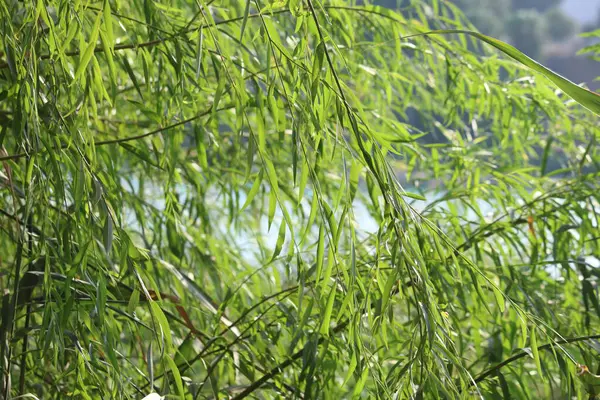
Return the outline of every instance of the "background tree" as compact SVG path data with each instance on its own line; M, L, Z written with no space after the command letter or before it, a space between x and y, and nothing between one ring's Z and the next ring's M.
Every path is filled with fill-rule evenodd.
M542 77L486 47L476 55L472 36L412 36L436 27L465 28L459 9L449 2L415 1L403 12L339 2L141 1L8 1L0 2L2 57L0 64L0 246L3 250L0 260L0 397L140 399L152 391L178 399L236 398L495 398L583 398L594 392L599 318L597 291L599 186L598 119ZM595 95L583 91L598 113ZM418 114L419 126L407 116Z
M512 0L501 0L497 1L491 0L454 0L454 2L465 14L469 21L483 33L489 35L500 38L505 36L506 28L506 22L512 12Z
M546 28L552 40L557 41L562 41L572 37L577 30L577 26L573 20L569 17L559 8L552 8L544 14Z
M544 34L546 28L543 17L537 11L531 10L520 10L512 14L507 23L507 31L512 43L522 51L533 58L539 58L543 51L542 47L545 41Z
M540 12L543 12L550 9L558 6L563 0L513 0L513 5L514 9L519 10L534 9Z

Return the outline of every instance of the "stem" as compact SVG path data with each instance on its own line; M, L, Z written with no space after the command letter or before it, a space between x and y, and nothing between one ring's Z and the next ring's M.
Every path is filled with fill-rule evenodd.
M212 26L217 26L235 22L241 21L245 18L243 16L239 17L233 18L227 20L217 21L212 25L207 24L192 28L179 32L171 34L167 37L150 41L140 43L136 44L134 43L115 45L113 49L115 51L128 50L132 50L140 48L152 47L177 38L193 31L205 28L209 28ZM77 56L81 53L80 49L63 53L66 56ZM290 13L288 8L272 11L271 14L275 14ZM46 60L51 58L51 54L45 54L40 56L38 60ZM93 53L104 53L104 48L102 47L96 47ZM256 18L261 16L260 12L253 14L249 14L247 18ZM8 62L0 63L0 69L8 68ZM130 17L125 19L131 19Z
M123 143L142 139L165 131L185 124L203 117L210 114L212 112L212 108L202 112L192 117L186 119L158 129L138 135L95 142L92 144L97 147L106 145ZM33 155L42 152L43 150L30 153L20 153L2 157L0 157L0 161L14 160ZM233 105L229 105L217 109L216 111L223 111L234 107ZM71 146L64 143L59 149L63 150Z
M172 33L167 37L137 44L131 43L127 44L115 45L113 51L130 50L141 48L152 47L177 38L178 37L197 30L205 28L209 28L214 25L205 24L200 26L187 29L176 33ZM352 11L360 13L373 14L400 23L400 21L374 9L369 9L358 7L323 5L322 9L335 9L345 11ZM246 17L243 16L215 22L214 26L224 25L230 23L241 21ZM126 17L112 12L113 15L121 17L128 20L133 20L156 30L161 30L161 29L147 24L141 21L137 21L130 17ZM285 14L291 11L287 8L269 11L269 15ZM80 50L65 52L65 56L76 56L80 55ZM262 13L254 13L247 16L248 19L259 18ZM51 58L51 54L45 54L39 57L39 60L46 60ZM98 47L94 49L94 53L104 53L104 47ZM1 62L0 69L5 69L9 66L7 62ZM88 8L99 10L93 6Z
M18 299L20 278L22 262L23 242L22 238L18 241L15 262L15 270L14 277L13 294L9 308L7 321L8 325L6 331L7 334L6 343L2 343L8 345L6 368L5 372L7 379L10 379L11 364L12 356L12 346L9 345L12 339L14 328L14 320ZM10 383L4 387L5 392L3 395L5 399L9 399L10 389Z
M469 387L473 386L481 382L491 375L505 366L517 360L530 355L526 352L521 352L505 360L485 371L479 375L470 383ZM551 348L556 345L569 344L583 341L593 339L600 339L600 334L595 334L597 335L593 335L571 338L563 339L553 342L542 345L537 347L538 351L541 350L546 350Z
M282 362L269 371L269 372L251 384L245 389L237 395L232 398L232 400L240 400L250 395L271 379L281 373L286 368L303 356L304 351L306 347L304 347L294 354L288 359ZM346 320L335 327L332 331L333 333L337 333L345 328L349 324L349 320ZM321 337L318 342L319 345L327 338Z
M26 314L24 326L25 331L22 344L21 355L20 377L19 380L19 395L25 395L25 384L26 364L28 345L28 331L30 320L32 304L27 299L28 303L26 309ZM27 231L28 235L27 239L28 247L28 256L30 259L33 255L33 241L32 230L31 228L33 224L32 215L29 215L27 226ZM32 162L28 158L27 163Z

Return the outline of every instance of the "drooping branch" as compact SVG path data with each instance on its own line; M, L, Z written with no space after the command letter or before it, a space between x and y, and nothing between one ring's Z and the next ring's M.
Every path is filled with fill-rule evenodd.
M289 358L276 366L260 378L248 386L241 392L232 398L232 400L240 400L248 396L261 387L270 380L281 373L285 369L303 356L306 347L303 347L302 349L295 353ZM342 322L332 329L332 333L337 333L344 329L349 324L349 320L347 320ZM318 342L319 345L327 338L321 337Z
M169 41L174 40L182 36L200 29L209 28L213 26L218 26L241 21L245 18L242 16L225 20L215 21L214 25L210 25L206 24L184 30L176 33L170 34L170 36L141 43L129 43L114 45L113 51L133 50L141 48L153 47ZM65 52L64 55L71 57L80 55L81 50L76 50ZM289 9L285 9L277 10L270 12L273 14L289 13ZM39 57L38 61L51 59L51 54L44 54ZM94 49L94 53L102 53L105 51L103 46L99 46ZM249 14L247 18L257 18L261 16L260 12L253 14ZM9 67L9 62L2 62L0 65L0 69L4 69Z
M241 16L233 18L219 21L215 21L214 25L204 24L196 27L185 29L179 32L172 33L166 37L145 42L137 43L127 43L113 46L113 51L133 50L141 48L153 47L169 41L174 40L184 35L198 30L236 22L242 21L247 17ZM378 10L378 7L361 7L330 5L323 5L322 8L326 10L332 10L349 11L376 15L395 22L402 22ZM283 9L273 10L269 11L269 15L285 14L291 12L287 7ZM72 50L63 54L71 57L80 55L81 50ZM252 13L247 16L248 19L260 18L263 14L259 13ZM104 47L100 46L94 49L94 53L102 53L105 51ZM51 58L51 54L45 54L39 57L39 60L46 60ZM1 62L0 69L5 69L9 67L9 62ZM114 15L130 20L135 20L130 17L124 17L120 14L112 13ZM160 29L153 26L147 26L153 29ZM91 9L100 10L94 7L88 7Z
M113 144L118 144L142 139L166 131L193 121L208 115L212 112L212 108L201 112L194 116L172 124L138 135L112 139L95 142L92 144L97 147ZM23 152L7 156L0 157L0 161L16 160L33 154ZM216 111L224 111L233 108L233 104L218 108ZM71 146L68 144L64 144L59 148L62 150ZM41 152L41 151L33 153L35 154Z
M502 368L511 363L515 361L530 355L530 353L523 351L501 362L478 375L471 383L470 386L473 386L481 382L491 375L498 371ZM569 344L594 339L600 339L600 334L586 336L562 339L554 342L545 344L537 347L537 350L547 350L551 348L556 345Z

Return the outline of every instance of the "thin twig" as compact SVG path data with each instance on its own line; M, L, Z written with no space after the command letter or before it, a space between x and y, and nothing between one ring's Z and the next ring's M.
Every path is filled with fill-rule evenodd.
M212 108L200 113L192 117L186 119L158 129L138 135L101 141L95 142L94 141L93 146L98 147L113 144L118 144L145 138L188 123L208 115L212 112ZM33 155L41 152L44 150L40 150L32 153L19 153L3 157L0 157L0 161L14 160ZM228 105L217 109L216 112L227 110L233 108L235 105ZM57 149L62 150L69 148L71 144L64 144Z
M244 390L232 398L232 400L240 400L248 396L267 382L282 372L286 368L303 356L306 346L302 348L302 349L295 353L287 360L282 362L276 366L267 373L244 389ZM342 322L334 328L332 330L333 333L337 333L344 329L349 324L349 320L347 320ZM322 336L317 343L320 344L328 338Z
M479 375L470 383L469 387L473 386L482 381L495 372L499 370L505 366L517 360L530 355L530 353L524 351L505 360L485 371ZM592 335L579 337L562 339L557 341L545 344L537 347L538 351L541 350L546 350L551 348L556 345L568 344L594 339L600 339L600 334L595 334L597 335Z
M136 44L134 43L115 45L113 51L131 50L141 48L152 47L177 38L186 34L202 29L237 22L244 20L245 16L241 16L225 20L215 21L214 25L206 24L184 30L170 34L172 36ZM322 8L326 10L330 9L346 11L352 11L377 15L397 22L401 22L384 14L376 10L357 7L339 6L329 5L324 5ZM268 11L270 15L274 15L290 13L289 7L281 9ZM80 49L63 53L66 56L77 56L81 53ZM117 16L130 20L134 20L154 29L164 31L161 29L136 20L130 17ZM247 16L248 20L261 17L262 13L252 13ZM50 59L52 54L45 54L39 57L39 61ZM104 53L104 47L98 47L94 49L94 53ZM9 65L6 61L0 64L0 69L8 68ZM111 14L118 16L114 12Z
M131 43L115 45L113 51L132 50L143 48L152 47L177 38L186 34L202 29L240 21L244 19L243 16L215 22L214 25L207 24L185 30L180 32L174 33L170 36L141 43ZM63 53L67 56L71 57L80 55L81 50L74 50ZM273 14L278 14L291 12L287 8L285 9L277 10L270 12ZM52 54L44 54L39 57L38 61L46 60L51 58ZM104 48L100 46L94 49L94 53L104 53ZM9 64L5 62L0 63L0 69L8 68ZM248 15L248 18L256 18L260 16L260 13Z

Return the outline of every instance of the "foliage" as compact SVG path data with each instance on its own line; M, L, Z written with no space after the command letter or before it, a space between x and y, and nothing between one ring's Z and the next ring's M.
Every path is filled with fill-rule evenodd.
M440 1L413 1L401 14L374 6L309 0L282 2L106 0L99 2L10 0L0 3L3 54L0 63L0 141L2 168L0 179L0 285L3 289L0 332L0 397L137 399L154 392L174 398L472 398L584 398L597 390L599 305L596 287L598 278L599 136L596 117L553 86L552 82L463 34L421 35L432 29L463 30L467 22L454 4ZM418 114L421 130L407 117Z

